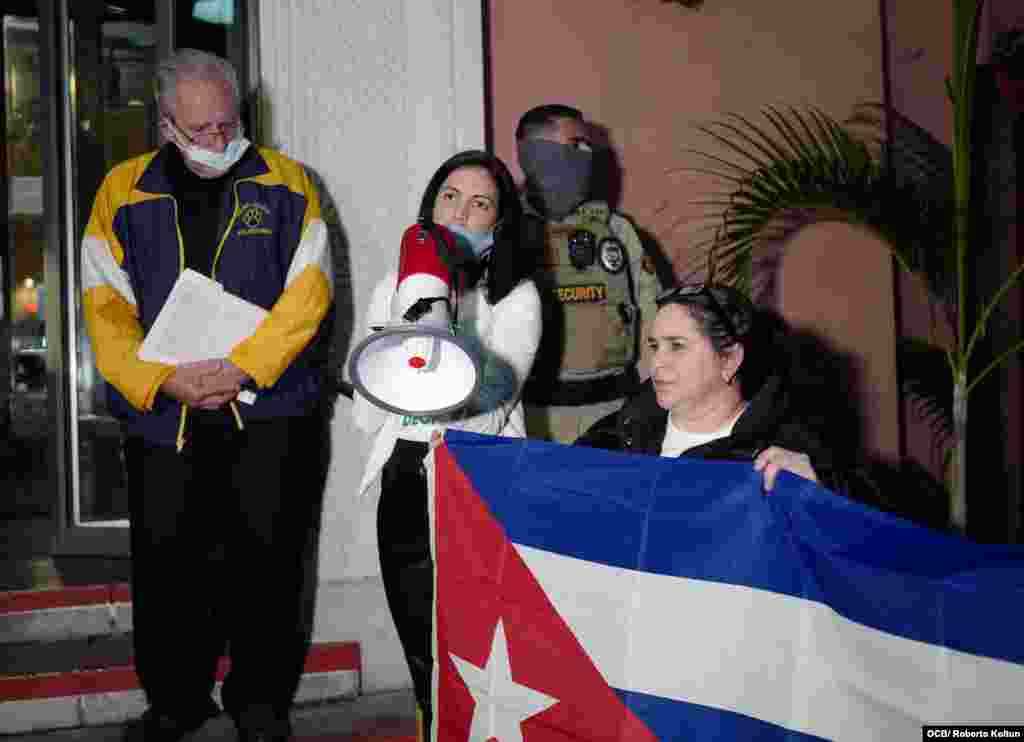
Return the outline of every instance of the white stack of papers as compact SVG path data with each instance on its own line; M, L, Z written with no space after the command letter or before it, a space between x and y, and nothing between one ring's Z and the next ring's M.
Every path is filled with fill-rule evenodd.
M265 309L229 293L217 282L191 269L186 269L178 278L158 316L139 349L138 357L144 361L179 364L227 357L237 344L252 335L268 313Z

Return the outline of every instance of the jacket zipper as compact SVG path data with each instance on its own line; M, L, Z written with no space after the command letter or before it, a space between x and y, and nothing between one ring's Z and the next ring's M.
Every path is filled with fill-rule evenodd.
M180 229L180 224L177 200L171 195L165 196L170 199L173 205L175 228L178 242L179 252L179 278L184 271L185 267L184 241ZM187 405L182 401L180 411L179 422L176 440L176 451L180 454L184 448L185 442L185 433L187 417Z
M216 281L216 270L222 250L237 218L239 209L237 187L240 180L236 180L233 184L232 190L233 196L233 206L232 215L217 247L211 269L211 278ZM184 272L185 266L184 241L180 229L177 200L172 196L168 196L174 205L175 219L175 224L179 247L179 276ZM185 433L187 422L187 405L182 401L180 419L176 441L176 447L178 454L183 450L185 443ZM235 416L237 424L242 428L242 423L237 409L232 401L232 410Z
M237 190L238 184L245 181L242 178L233 182L232 192L233 194L233 208L232 215L224 232L215 252L213 263L211 267L211 278L216 279L216 274L219 261L223 248L237 218L239 211L239 199Z
M239 214L239 198L237 189L239 184L246 179L238 179L233 182L232 187L232 192L234 200L232 214L227 226L215 253L213 263L211 267L211 277L215 280L220 257L224 246L230 233L231 232ZM237 426L239 430L244 430L244 424L235 400L230 400L229 405Z

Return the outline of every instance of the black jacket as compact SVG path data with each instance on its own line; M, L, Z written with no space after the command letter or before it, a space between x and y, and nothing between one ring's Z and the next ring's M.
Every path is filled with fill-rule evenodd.
M874 487L855 471L837 462L837 458L822 436L801 420L795 410L786 384L779 374L767 378L750 400L730 435L687 450L683 455L712 460L753 460L759 452L770 446L778 446L808 455L821 484L829 489L873 502ZM624 404L620 410L599 420L577 440L576 444L607 449L659 455L667 426L668 412L658 406L652 382L648 380Z

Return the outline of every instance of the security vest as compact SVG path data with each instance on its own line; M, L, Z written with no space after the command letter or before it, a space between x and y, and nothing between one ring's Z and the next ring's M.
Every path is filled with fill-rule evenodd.
M524 398L528 403L566 405L589 404L621 397L623 375L634 368L638 353L639 314L634 293L627 247L610 227L611 209L605 202L593 201L581 205L561 222L544 222L536 217L533 232L539 251L539 269L535 277L542 302L544 320L541 343L531 376L524 390Z

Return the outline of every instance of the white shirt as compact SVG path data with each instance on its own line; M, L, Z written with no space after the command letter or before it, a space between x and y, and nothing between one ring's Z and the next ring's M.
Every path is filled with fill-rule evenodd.
M720 428L712 432L698 433L678 428L673 424L671 414L668 415L666 433L662 443L661 456L670 457L677 457L684 452L695 447L730 435L736 423L746 408L744 404L733 418Z

